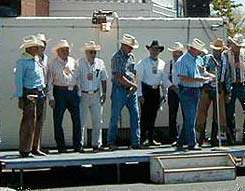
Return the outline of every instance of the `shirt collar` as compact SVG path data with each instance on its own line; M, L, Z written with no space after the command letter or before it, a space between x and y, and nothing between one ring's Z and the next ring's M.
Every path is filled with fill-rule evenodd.
M35 56L33 56L30 54L26 52L22 53L22 58L27 60L30 59L35 59Z
M57 57L57 58L60 64L61 62L62 65L66 65L68 61L69 57L67 57L67 59L65 61L58 56Z

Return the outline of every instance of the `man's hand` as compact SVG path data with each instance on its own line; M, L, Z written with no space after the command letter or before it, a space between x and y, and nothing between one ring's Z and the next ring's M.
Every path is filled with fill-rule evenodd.
M53 110L55 107L55 100L49 100L49 105Z
M172 90L176 93L178 93L178 89L175 85L171 85L168 89Z
M23 110L24 106L24 103L23 98L19 98L18 101L18 108L22 110Z
M106 100L106 94L102 94L100 97L100 102L102 106L105 102Z
M137 91L137 85L134 83L132 83L132 84L129 90L131 91L129 92L133 92Z
M230 95L226 95L225 98L225 103L228 103L226 104L230 103L231 99L231 96Z
M140 104L144 104L144 100L145 101L143 96L139 96L139 99L138 97Z

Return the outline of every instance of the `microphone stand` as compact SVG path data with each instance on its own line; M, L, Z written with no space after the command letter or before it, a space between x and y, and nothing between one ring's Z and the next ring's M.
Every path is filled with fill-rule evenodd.
M219 89L218 84L219 86L218 81L218 66L220 65L218 61L215 59L213 55L211 57L216 66L215 67L215 73L216 79L215 77L216 91L216 99L217 121L218 130L218 134L219 140L218 138L219 145L218 143L218 148L214 148L211 150L216 151L224 151L228 150L227 148L223 147L222 148L221 135L220 119L220 115L219 98Z

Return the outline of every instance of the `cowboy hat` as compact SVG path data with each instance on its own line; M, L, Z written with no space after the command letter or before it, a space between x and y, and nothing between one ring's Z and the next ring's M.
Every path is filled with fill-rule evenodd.
M158 40L153 40L150 46L148 45L146 45L147 50L148 49L151 48L155 48L159 50L161 53L164 49L164 46L160 46Z
M22 45L18 48L23 49L24 49L37 46L44 46L44 43L36 38L34 35L32 35L30 36L24 37Z
M59 40L57 44L53 49L55 52L59 49L62 48L70 48L71 46L68 42L67 40L63 39L61 40Z
M208 51L205 47L205 43L199 39L198 38L194 38L191 44L188 44L188 46L200 51L200 52L204 52L202 53L206 54L208 53Z
M245 40L242 34L240 33L238 33L234 35L234 37L229 36L228 39L237 46L242 47L244 47L245 45Z
M223 39L219 38L218 38L216 39L212 42L210 44L210 48L214 49L215 50L222 50L228 47L226 47L224 42Z
M138 42L134 36L128 34L124 34L122 40L121 39L121 44L124 44L133 48L134 49L138 48L139 46Z
M82 49L86 50L84 51L88 50L92 50L97 51L101 50L101 46L100 45L95 43L95 41L91 41L84 43L84 45L82 47Z
M37 33L39 34L36 34L36 37L40 40L46 42L50 41L52 39L47 39L45 34L41 33Z
M177 51L184 51L184 45L182 43L178 42L174 42L174 46L173 46L170 48L167 49L172 52Z

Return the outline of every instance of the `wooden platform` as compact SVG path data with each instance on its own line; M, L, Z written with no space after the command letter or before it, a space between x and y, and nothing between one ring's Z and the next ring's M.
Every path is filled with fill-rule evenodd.
M64 167L69 166L92 165L120 164L127 163L132 163L149 162L151 156L161 156L177 154L184 154L201 153L199 154L225 152L230 153L236 157L245 157L245 146L241 146L227 147L227 149L221 151L217 150L213 151L213 148L204 148L200 151L191 151L185 150L181 151L177 151L169 145L165 145L161 147L137 150L130 150L125 148L121 148L118 150L110 152L110 151L101 152L97 153L93 153L89 151L85 153L74 153L74 152L62 154L58 154L56 150L51 150L49 156L36 156L32 158L20 158L17 151L4 151L0 152L0 157L1 169L36 169L41 168Z

